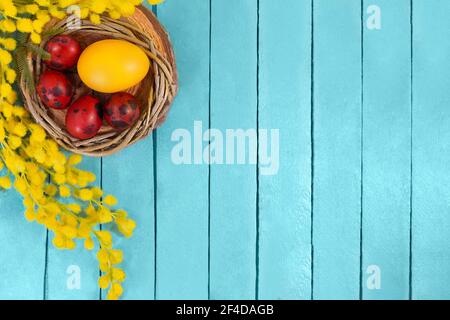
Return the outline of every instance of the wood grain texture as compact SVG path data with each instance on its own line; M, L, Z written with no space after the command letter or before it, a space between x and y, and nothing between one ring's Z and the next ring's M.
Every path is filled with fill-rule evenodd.
M162 128L157 131L157 155L156 159L157 175L157 193L155 201L157 201L157 253L156 258L157 268L156 299L208 299L208 167L203 165L175 165L171 159L171 149L177 143L171 141L172 132L177 129L185 129L192 131L195 119L208 123L209 89L209 2L202 0L187 1L183 0L171 0L158 7L158 16L167 29L173 41L179 71L180 91L171 110L167 121Z
M23 212L22 197L13 190L0 193L0 239L2 250L0 250L0 272L1 276L0 285L0 299L35 299L39 300L44 298L44 279L45 261L46 231L42 226L26 222Z
M85 158L83 167L96 173L106 192L113 193L138 224L134 238L117 241L117 246L125 251L125 299L409 299L449 299L450 239L449 125L450 121L450 43L449 0L287 0L283 1L201 0L168 0L157 9L159 18L170 34L175 50L180 78L180 91L166 122L154 136L104 160ZM60 251L53 248L51 234L46 250L46 231L39 225L29 224L24 220L21 199L13 190L0 194L0 299L97 299L104 297L97 286L99 272L95 254L80 248L73 251ZM253 165L175 165L171 158L171 150L177 142L170 140L175 129L187 129L193 137L194 121L201 121L203 128L232 129L280 129L280 167L277 175L265 176ZM366 10L369 5L379 5L383 24L380 30L361 29L368 16ZM372 264L381 268L381 290L369 290L367 268ZM81 272L81 289L72 291L67 286L69 266L78 266Z
M413 41L414 62L413 71L413 193L412 284L412 293L414 299L450 299L450 289L447 284L450 280L450 248L448 244L450 240L450 221L449 210L450 186L449 163L450 151L449 147L450 135L449 127L450 119L450 79L449 75L450 65L450 21L447 16L450 11L450 2L443 0L415 0L413 10L413 22L414 26Z
M137 226L133 235L129 240L121 237L115 237L115 246L124 251L124 261L121 265L127 275L125 284L126 288L123 299L153 299L155 292L154 288L155 278L155 243L154 206L153 151L153 140L149 138L131 146L112 156L103 159L102 174L102 185L106 194L113 193L120 201L118 207L125 209L136 222ZM106 291L101 293L106 299Z
M268 0L261 0L260 4L259 45L259 128L263 130L280 129L279 156L279 170L273 175L265 175L260 169L259 184L259 210L260 214L259 257L259 299L309 299L311 295L311 120L311 0L286 0L281 6L279 2ZM295 37L285 30L295 30ZM274 145L270 145L274 153Z
M393 1L379 0L375 3L381 10L381 29L368 29L367 23L375 12L366 10L375 2L364 1L364 55L363 156L363 247L362 285L364 299L409 299L409 262L410 210L411 116L411 77L410 0ZM372 274L370 266L377 266L381 272L381 289L366 285Z
M314 299L359 299L360 255L361 172L361 7L360 1L316 0L314 6L314 153L313 243L314 249L313 263L314 281Z
M255 299L256 260L256 165L211 165L211 236L210 240L211 256L210 288L212 299ZM211 127L220 130L224 135L227 129L256 129L257 83L256 79L257 61L257 1L231 0L229 1L212 1L211 92Z
M53 235L49 231L48 247L46 282L46 286L45 299L52 300L96 300L100 298L100 290L97 283L99 276L99 269L95 251L86 251L82 242L77 242L77 248L73 250L59 250L54 247L52 243ZM93 172L97 177L96 185L100 187L101 179L101 159L85 157L80 167L85 170ZM70 283L71 276L79 272L80 276L80 288L68 286L68 280Z

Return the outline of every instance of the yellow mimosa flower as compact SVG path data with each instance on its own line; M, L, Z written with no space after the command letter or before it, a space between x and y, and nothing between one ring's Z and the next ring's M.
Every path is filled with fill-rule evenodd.
M10 176L2 176L4 177L0 177L0 187L4 189L10 189L12 186L11 181L9 177Z

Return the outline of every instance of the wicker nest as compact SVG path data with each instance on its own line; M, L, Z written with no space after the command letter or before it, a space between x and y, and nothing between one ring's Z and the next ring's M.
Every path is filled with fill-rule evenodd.
M145 51L151 62L151 68L145 79L138 85L127 90L139 100L142 109L140 119L131 127L123 131L117 131L108 126L103 126L97 136L88 140L79 140L70 136L65 128L65 116L66 110L53 110L42 104L35 90L30 89L23 77L19 83L25 100L25 104L37 123L42 126L55 141L64 148L76 153L92 156L103 156L112 154L147 136L165 120L170 106L176 94L178 86L178 80L173 51L167 34L151 11L140 5L133 16L116 20L111 19L107 16L102 16L102 25L94 25L88 20L83 20L80 28L75 29L70 27L72 22L68 19L62 20L52 20L45 26L45 30L60 29L64 30L63 34L68 34L79 41L83 48L97 41L105 39L120 39L128 41L137 45ZM76 91L73 100L84 94L94 94L102 100L106 100L106 95L95 93L90 89L83 85L75 71L71 72ZM29 54L28 62L36 84L42 72L46 71L46 66L40 58L36 58ZM44 39L40 45L44 48L49 38Z

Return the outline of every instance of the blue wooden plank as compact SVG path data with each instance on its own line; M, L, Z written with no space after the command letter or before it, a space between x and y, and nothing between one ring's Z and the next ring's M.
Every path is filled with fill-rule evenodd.
M111 156L103 158L102 165L102 186L106 194L112 193L119 199L119 207L126 210L131 218L136 221L137 226L131 238L127 239L121 237L116 239L115 247L122 250L124 254L124 261L121 265L127 276L124 285L124 294L121 299L143 300L154 299L155 295L155 226L154 177L153 158L154 152L152 135L143 140ZM102 290L102 298L106 300L107 290ZM151 10L151 5L147 5Z
M0 253L0 299L4 300L9 299L31 299L36 300L44 298L45 280L44 282L46 253L46 230L42 226L35 223L28 223L24 216L24 207L22 203L23 199L14 189L0 191L0 240L2 244L2 249ZM6 168L0 175L5 175Z
M183 0L171 0L158 7L158 16L169 32L174 46L179 71L180 91L167 121L157 132L157 252L156 258L157 268L156 299L208 299L208 167L204 165L177 165L171 158L172 149L177 143L170 140L175 129L185 129L191 132L196 119L206 124L208 119L209 75L209 2L202 0L187 1Z
M103 190L107 193L113 193L119 200L119 207L125 209L131 218L136 221L137 226L132 237L128 239L116 238L115 248L123 250L124 255L124 262L121 266L127 274L127 278L124 284L124 292L123 299L154 299L155 270L154 257L155 252L154 213L153 156L153 146L152 137L148 138L114 155L103 158L102 177ZM103 292L105 298L107 292Z
M45 298L51 300L94 300L100 298L100 290L98 286L99 269L95 251L87 251L84 247L82 242L77 242L77 247L73 250L59 250L54 247L52 243L53 234L49 232L47 267L46 289ZM85 157L79 168L93 172L97 177L96 185L100 186L101 172L101 159L95 158ZM70 281L80 274L80 286L75 282Z
M360 256L361 162L361 5L360 1L316 0L314 4L314 125L314 156L313 223L313 244L314 248L313 263L314 298L349 299L359 298Z
M216 299L255 299L256 261L256 165L236 164L237 160L234 158L233 164L212 164L211 169L211 234L210 238L211 254L211 271L210 276L211 298ZM248 1L232 0L230 1L212 1L211 93L211 127L219 130L225 136L227 129L256 129L257 81L257 1ZM231 158L231 147L224 152ZM249 156L250 148L242 152Z
M260 240L259 245L259 299L309 299L311 295L311 140L311 0L287 0L282 3L269 0L261 0L260 4L259 47L260 59L259 64L260 78L259 128L263 130L280 129L279 156L278 171L260 170L259 183ZM277 159L274 151L273 160ZM268 167L267 163L259 166Z
M413 233L412 244L412 294L414 299L450 299L450 289L447 284L450 280L450 248L448 244L450 240L450 218L449 211L450 185L449 164L450 150L448 146L450 139L449 125L450 121L450 79L449 75L450 65L450 21L447 16L450 11L450 2L445 0L415 0L413 4L413 163L413 208L412 229Z
M46 232L44 227L35 223L29 223L25 220L21 196L14 190L10 190L5 192L0 192L0 240L2 244L2 250L0 250L0 272L1 276L0 285L0 299L44 299L44 280L45 258Z
M411 78L410 0L391 1L387 0L364 1L364 69L363 144L363 299L409 299L409 249L410 227L410 202L411 124L410 120L411 110ZM377 10L381 12L381 29L373 29L375 25L372 18L376 18ZM377 271L380 270L380 287L376 286Z

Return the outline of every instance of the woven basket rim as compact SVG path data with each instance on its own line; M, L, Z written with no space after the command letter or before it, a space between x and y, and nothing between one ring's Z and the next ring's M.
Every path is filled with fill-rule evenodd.
M145 79L138 85L129 91L141 101L141 118L132 126L122 131L116 131L110 127L104 126L98 135L88 140L79 140L70 136L66 130L63 119L65 112L47 108L41 102L36 91L31 89L24 77L20 77L19 83L26 107L30 112L35 121L44 128L48 135L52 137L57 143L65 149L75 153L96 157L111 155L144 138L165 121L169 110L178 90L178 76L173 48L168 34L152 12L144 6L138 6L134 15L130 17L114 20L103 14L101 25L94 25L88 20L82 20L81 29L71 29L67 27L70 22L67 18L60 20L53 19L45 26L44 30L61 27L65 30L62 34L69 34L77 38L80 42L85 41L89 44L102 39L112 39L117 38L129 41L139 46L145 51L151 62L151 69ZM42 71L46 68L39 58L35 58L30 54L28 58L28 63L36 84ZM42 40L41 47L43 47L50 38Z

